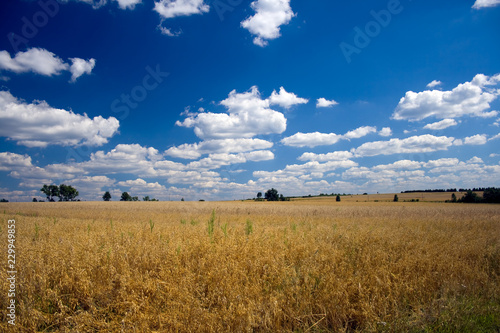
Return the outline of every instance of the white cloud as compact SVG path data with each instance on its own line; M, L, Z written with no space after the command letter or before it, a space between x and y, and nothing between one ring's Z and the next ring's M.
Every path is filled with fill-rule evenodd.
M0 69L8 70L17 73L33 72L39 74L47 76L58 75L63 71L68 70L68 65L53 53L41 48L32 48L24 52L18 52L13 59L7 51L0 51Z
M364 126L348 132L343 136L343 138L348 139L355 139L363 137L371 133L376 133L377 131L376 127L368 126Z
M487 143L487 136L483 134L482 135L478 134L464 139L464 144L469 145L482 145Z
M282 113L273 110L268 107L270 103L268 99L265 100L261 99L257 86L253 86L248 92L242 93L237 93L234 89L227 98L220 103L228 109L228 113L214 113L208 112L195 115L191 115L182 122L178 121L176 125L190 128L194 128L195 134L202 139L247 138L262 134L282 134L286 129L286 119Z
M118 186L128 188L129 194L132 196L138 196L140 201L146 195L150 196L150 199L160 196L164 195L167 190L165 186L158 183L159 182L149 183L140 177L134 180L121 181L117 183Z
M350 131L343 135L338 135L334 133L319 133L321 132L305 133L299 132L291 136L285 138L280 141L285 145L296 147L308 147L312 148L317 146L326 145L332 145L336 143L340 140L347 140L360 138L372 133L377 132L376 127L368 126L363 126L351 131Z
M318 175L338 169L345 168L343 169L354 167L358 165L356 162L349 160L343 160L339 161L331 161L324 163L320 163L316 161L308 162L304 164L287 165L284 169L276 171L256 171L253 173L254 177L259 178L264 178L268 180L279 178L299 177L310 174L314 174Z
M274 154L270 151L266 150L263 150L259 151L254 151L247 153L244 154L245 158L249 161L256 162L273 160L275 158Z
M307 152L302 154L298 159L298 160L305 161L316 161L320 162L337 161L347 160L353 157L354 157L353 153L346 151L335 151L337 152L333 152L325 154L318 154Z
M268 44L268 40L276 39L281 36L280 29L280 25L288 24L295 15L290 6L290 0L258 0L251 3L251 7L256 13L252 16L241 22L241 26L246 29L251 33L256 36L254 39L254 44L264 47Z
M87 61L79 58L69 58L72 62L71 66L58 57L53 53L41 48L31 48L24 52L18 52L13 59L7 51L0 51L0 69L11 71L17 73L22 73L31 72L42 75L48 76L59 75L64 71L69 71L72 73L72 77L71 81L73 82L79 77L84 74L90 74L95 65L95 59L91 59Z
M127 9L133 10L137 4L143 3L142 2L142 0L114 0L117 1L120 8L124 10Z
M114 116L106 119L101 116L97 116L91 119L85 114L83 115L76 114L71 111L52 108L44 101L39 101L29 104L16 98L7 91L0 91L0 135L16 141L19 145L23 145L29 147L45 147L49 145L74 146L80 145L99 146L108 142L108 139L118 132L119 122Z
M132 174L141 176L148 175L156 175L155 163L161 161L163 158L155 148L149 147L143 147L138 144L118 144L115 148L108 152L100 151L91 154L90 160L76 164L87 172L91 172L105 174Z
M500 0L476 0L472 8L477 9L492 7L500 5Z
M379 131L379 135L383 137L388 137L393 135L392 131L390 127L383 127L385 128L381 128L383 129Z
M444 119L441 121L430 124L426 124L428 125L424 126L424 129L437 130L442 130L447 128L450 127L458 125L458 123L453 119Z
M327 100L324 98L320 98L316 100L318 101L317 102L316 107L319 108L324 108L331 107L339 104L334 100Z
M406 153L417 153L432 152L440 150L445 150L453 144L454 138L444 136L438 137L430 135L422 135L420 136L415 136L404 139L395 138L388 141L378 141L365 143L356 149L352 150L356 157L386 155Z
M91 74L92 71L95 66L96 62L93 58L86 61L84 59L76 58L71 58L69 59L73 62L69 69L72 74L71 81L71 82L75 82L77 78L84 74Z
M162 17L166 19L181 16L188 16L196 14L201 14L209 12L210 6L204 3L204 0L160 0L155 3L154 10Z
M173 32L171 28L162 27L164 26L159 25L157 28L160 30L161 34L172 37L177 37L181 35L182 34L182 30L174 31Z
M90 5L95 9L97 9L107 4L107 0L75 0L77 1L86 3ZM71 0L58 0L61 2L68 2Z
M329 133L329 134L317 132L309 133L303 133L299 132L291 136L285 138L280 141L286 146L299 147L309 147L311 148L322 145L332 145L336 143L342 139L342 135L338 135L334 133Z
M442 85L442 82L437 80L434 80L428 84L427 85L428 88L432 88L431 89L436 87Z
M287 92L284 88L285 87L281 87L279 93L278 93L274 90L269 98L269 101L271 105L279 105L287 109L288 109L292 106L299 104L305 104L309 102L309 100L304 98L299 98L296 94Z
M11 171L18 168L22 167L23 168L27 168L32 167L31 157L27 155L21 155L9 152L0 152L0 171Z
M422 163L420 162L413 161L409 160L399 160L399 161L386 165L380 165L373 167L373 170L412 170L419 169L422 167Z
M272 148L273 143L260 139L224 139L220 140L209 140L198 143L190 144L185 144L175 147L169 148L165 153L166 155L177 158L190 159L196 159L206 154L225 153L240 153Z
M496 99L500 94L500 89L488 89L487 86L497 85L500 81L500 74L490 77L481 74L477 74L471 82L467 82L459 85L451 91L442 91L434 90L417 93L410 91L402 98L393 114L392 118L398 120L418 121L430 117L434 117L440 119L449 119L461 117L467 115L481 117L493 117L499 113L493 112L484 112L490 108L490 103Z
M484 164L484 161L480 158L476 156L474 156L474 157L468 160L467 163L472 164Z
M487 140L489 141L493 140L498 139L500 138L500 133L494 136Z

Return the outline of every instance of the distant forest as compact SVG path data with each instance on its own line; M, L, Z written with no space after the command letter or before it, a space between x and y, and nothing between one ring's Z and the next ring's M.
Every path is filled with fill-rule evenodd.
M400 193L422 193L420 192L433 193L452 192L465 192L469 191L476 192L483 192L488 189L495 189L490 187L491 188L479 188L465 189L461 188L457 190L457 188L445 189L437 189L417 190L413 190L403 191Z

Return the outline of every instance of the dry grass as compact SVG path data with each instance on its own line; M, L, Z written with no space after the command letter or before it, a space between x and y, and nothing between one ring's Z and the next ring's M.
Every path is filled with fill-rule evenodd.
M0 205L2 251L6 251L6 221L15 217L17 227L18 311L17 326L13 329L6 323L6 269L0 270L0 331L27 332L45 331L80 332L381 332L388 331L499 332L500 325L500 205L484 205L409 203L357 203L320 200L311 202L260 203L238 202L212 203L207 202L63 203L9 203ZM209 221L213 222L213 232L209 232Z

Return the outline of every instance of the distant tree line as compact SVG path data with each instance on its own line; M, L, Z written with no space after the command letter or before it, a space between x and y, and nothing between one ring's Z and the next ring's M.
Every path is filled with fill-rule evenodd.
M120 201L139 201L139 200L138 196L132 196L127 192L122 192L120 199ZM110 201L112 197L109 191L106 191L103 196L102 199L105 201ZM159 200L154 198L150 198L150 196L145 196L144 198L143 196L143 201L159 201Z
M465 195L458 200L454 192L452 195L452 200L447 202L470 203L500 203L500 188L496 188L490 187L492 188L484 188L482 197L478 196L475 192L479 192L472 190L467 190Z
M428 193L434 193L453 192L465 192L469 191L478 192L482 192L489 188L474 188L470 189L458 188L460 189L455 188L451 188L449 189L437 189L417 190L413 190L403 191L400 193L417 193L421 192Z
M262 192L258 192L257 195L256 201L265 201L263 200L272 201L290 201L290 198L286 197L283 196L283 194L279 194L278 190L272 188L268 190L264 193L264 198L261 197L263 196Z

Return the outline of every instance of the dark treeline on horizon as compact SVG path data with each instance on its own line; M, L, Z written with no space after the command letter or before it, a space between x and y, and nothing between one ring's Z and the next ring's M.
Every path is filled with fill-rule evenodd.
M475 188L469 189L459 188L457 191L457 188L453 188L449 189L435 189L417 190L413 190L401 191L401 193L422 193L420 192L429 193L434 193L453 192L465 192L469 191L478 192L484 192L484 191L489 188Z

